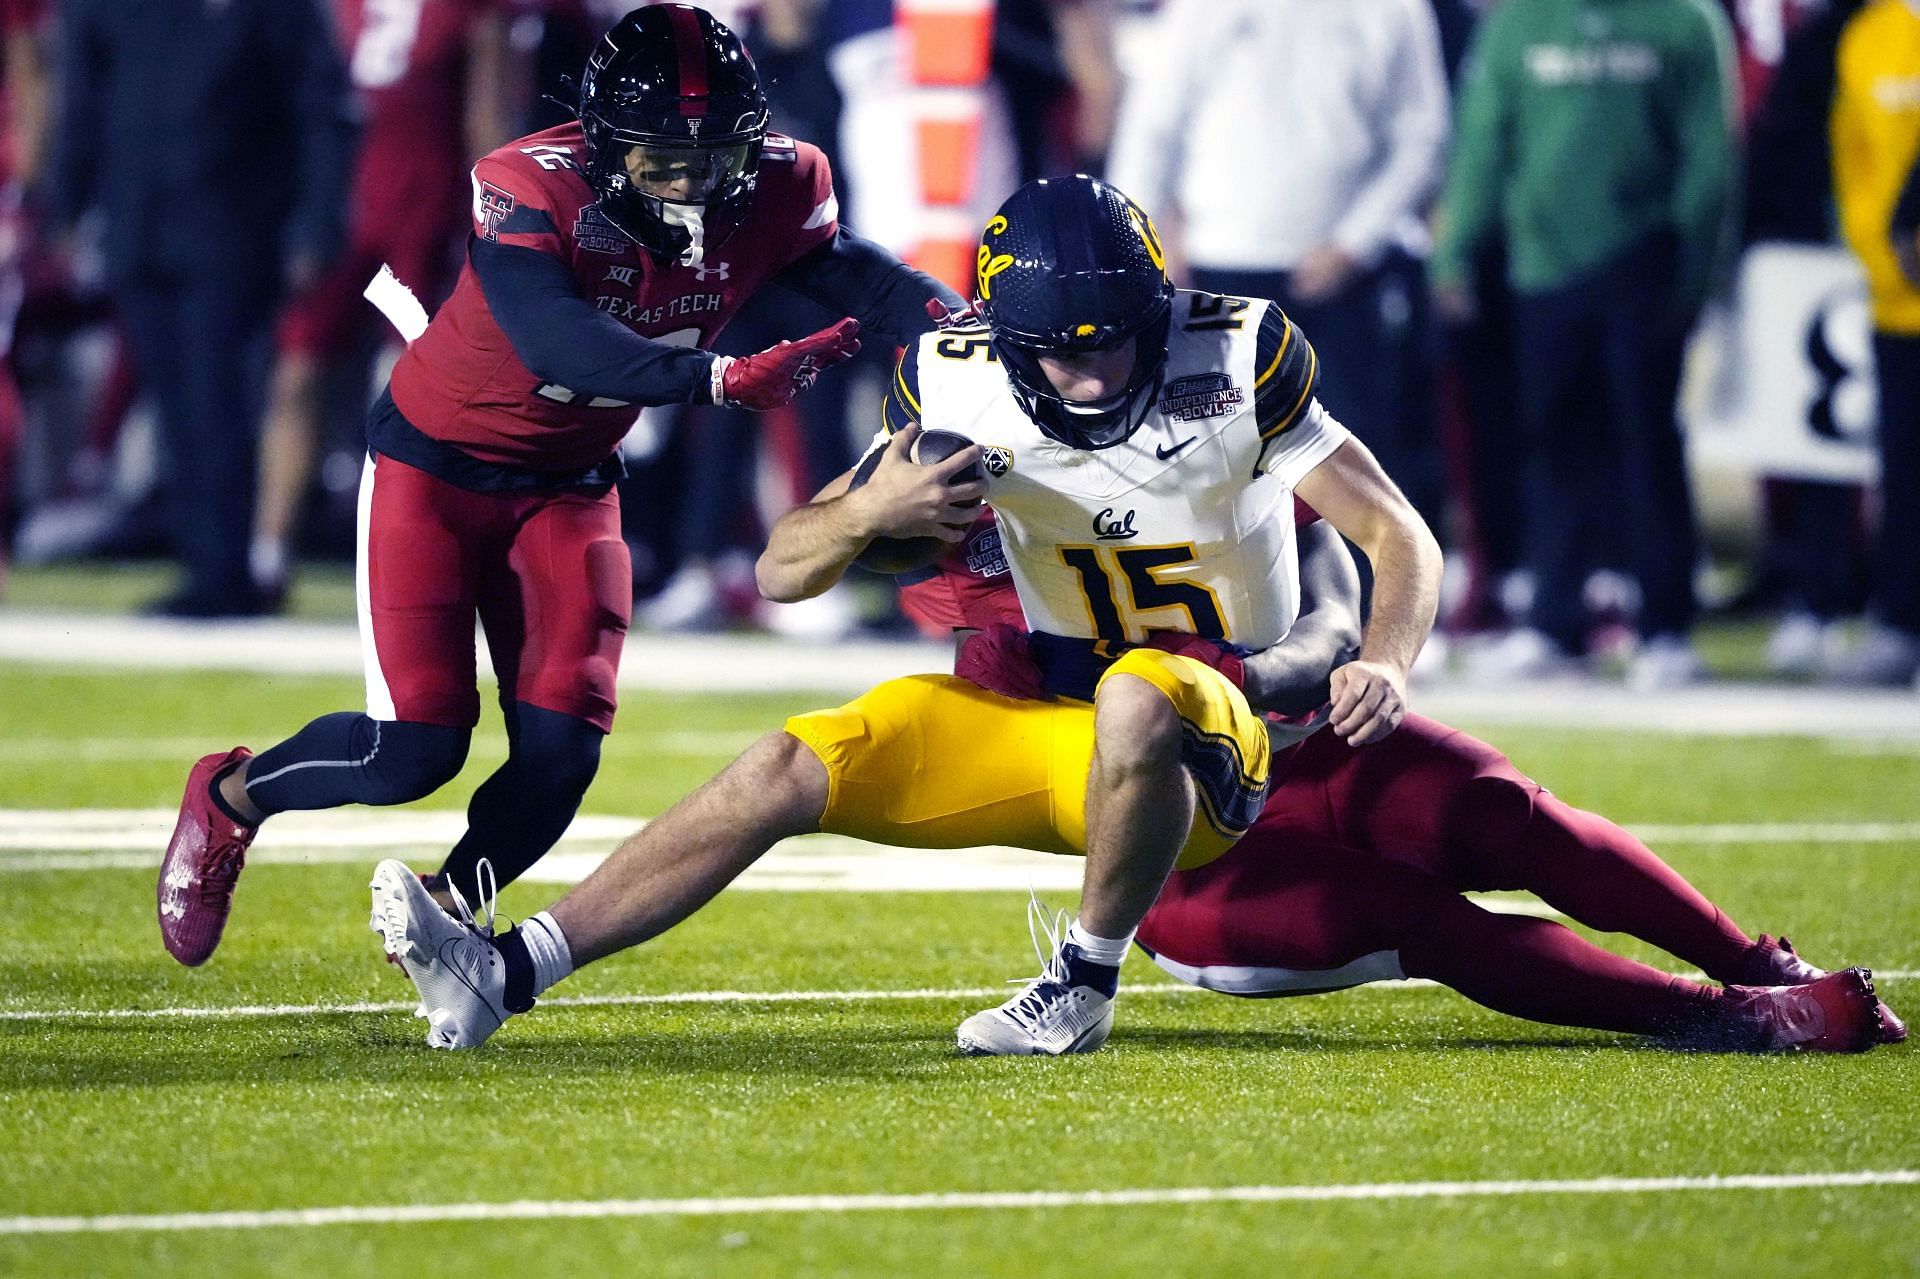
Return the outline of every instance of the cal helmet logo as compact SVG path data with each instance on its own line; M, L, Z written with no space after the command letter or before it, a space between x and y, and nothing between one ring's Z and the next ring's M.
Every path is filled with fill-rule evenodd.
M1141 239L1154 265L1164 273L1166 268L1165 254L1159 237L1150 217L1136 205L1129 202L1127 211L1129 220Z
M990 300L992 296L992 281L995 276L1014 265L1013 255L1005 253L994 254L987 241L993 237L1003 234L1009 227L1005 217L996 214L988 223L977 254L977 292L981 299Z
M497 242L500 229L515 207L515 196L489 182L481 181L475 199L475 217L480 229L481 237L489 241Z
M1166 384L1158 405L1159 411L1167 417L1183 422L1192 422L1229 415L1237 410L1244 400L1244 392L1232 384L1231 378L1223 373L1211 372L1183 377Z
M1013 468L1014 460L1012 451L1004 446L994 445L983 446L982 459L988 473L996 478L1006 475Z

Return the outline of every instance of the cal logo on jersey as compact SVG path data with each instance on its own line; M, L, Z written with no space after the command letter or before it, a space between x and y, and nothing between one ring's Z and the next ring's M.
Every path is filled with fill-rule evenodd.
M989 474L996 478L1004 476L1012 469L1014 460L1012 450L1004 446L996 445L988 445L983 448L983 462Z
M487 240L497 242L500 228L515 207L515 196L489 182L482 181L476 196L476 220L479 224L482 237Z
M581 208L573 228L574 239L582 248L599 253L618 254L624 251L630 242L599 210L594 203Z
M1158 407L1160 412L1170 418L1183 422L1192 422L1230 415L1244 402L1244 392L1233 384L1231 377L1224 373L1213 372L1191 375L1176 379L1165 386Z

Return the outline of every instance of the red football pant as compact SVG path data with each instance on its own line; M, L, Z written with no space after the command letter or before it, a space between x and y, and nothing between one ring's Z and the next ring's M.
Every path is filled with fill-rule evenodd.
M1543 1022L1643 1034L1673 1034L1695 1029L1710 1016L1717 991L1606 952L1556 922L1487 912L1435 877L1316 836L1287 831L1264 819L1226 855L1205 867L1173 873L1138 933L1139 943L1155 955L1193 969L1232 971L1241 993L1301 993L1316 988L1311 975L1393 951L1404 975L1435 980L1496 1011Z
M1589 928L1629 933L1689 963L1720 981L1740 980L1752 941L1712 903L1628 832L1600 816L1573 808L1543 789L1489 744L1425 717L1410 715L1396 733L1378 744L1355 749L1325 730L1276 759L1271 796L1256 831L1270 823L1289 834L1306 833L1426 872L1459 890L1525 890Z
M374 718L472 728L479 718L474 623L477 615L486 636L504 704L515 700L577 717L610 732L616 703L615 676L631 612L631 570L615 493L485 494L464 490L387 456L369 458L360 493L359 603L370 715Z

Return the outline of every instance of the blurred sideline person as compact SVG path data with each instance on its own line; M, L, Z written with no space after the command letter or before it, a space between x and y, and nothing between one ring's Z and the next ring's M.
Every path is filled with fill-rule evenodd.
M277 609L286 597L290 554L322 440L329 374L352 370L385 327L361 294L383 263L431 308L445 297L469 205L467 174L472 162L515 135L511 123L524 94L508 44L509 0L335 0L335 15L361 128L350 193L346 249L338 261L289 303L281 315L261 447L258 501L248 559L250 576L266 607Z
M13 367L14 328L25 287L23 268L32 229L25 205L26 195L39 178L46 145L50 86L44 47L49 9L43 0L0 0L0 86L5 96L0 112L6 130L0 141L0 600L6 593L15 483L15 467L25 427L24 412Z
M1449 92L1430 0L1172 0L1155 19L1154 57L1126 89L1111 158L1112 180L1151 208L1169 211L1174 260L1185 262L1192 286L1212 293L1272 299L1313 337L1329 402L1339 405L1343 421L1374 453L1430 524L1439 529L1444 498L1425 351L1424 216L1442 178L1449 127Z
M217 945L247 848L260 822L275 812L412 801L437 790L461 770L479 713L473 627L478 616L497 672L510 756L472 795L468 828L432 882L443 901L478 897L482 863L508 883L546 852L569 823L594 775L614 715L616 670L631 609L631 574L613 486L622 472L617 450L638 405L703 402L765 410L785 405L858 347L855 318L748 357L716 357L709 344L750 294L775 279L903 339L930 325L926 304L952 294L840 227L825 161L811 145L766 132L768 112L755 69L738 37L699 8L663 4L621 19L594 50L580 83L580 120L508 143L475 166L469 256L452 296L404 353L368 420L369 457L360 488L359 597L368 711L327 714L256 758L243 746L193 766L156 890L163 941L181 963L202 964Z
M1433 268L1436 301L1451 317L1471 316L1474 255L1498 229L1505 236L1523 417L1531 467L1526 538L1536 587L1528 625L1480 657L1479 673L1505 678L1574 670L1585 653L1591 621L1582 596L1590 570L1624 561L1639 589L1639 647L1631 675L1642 688L1675 685L1697 679L1703 669L1691 643L1698 539L1676 405L1684 343L1723 266L1733 224L1736 174L1730 34L1726 17L1712 0L1509 0L1490 11L1476 33L1458 106L1455 153L1441 206Z
M1895 211L1920 151L1920 8L1906 0L1875 0L1851 18L1841 39L1832 120L1834 189L1844 236L1867 273L1873 320L1873 350L1878 397L1879 509L1871 599L1872 620L1857 649L1836 665L1836 676L1857 683L1898 684L1920 677L1920 285L1903 273L1894 240Z
M1428 530L1369 454L1314 397L1317 360L1304 334L1271 302L1174 290L1148 215L1115 188L1080 176L1026 184L987 223L976 261L980 321L948 327L909 346L895 373L870 483L852 489L851 474L776 524L757 569L764 595L802 599L828 589L876 536L963 540L985 483L945 483L968 465L985 468L1022 609L1038 630L1057 701L1013 700L953 676L925 675L887 682L845 706L797 716L624 845L571 894L498 939L446 915L398 861L375 870L373 924L420 990L434 1046L475 1046L571 969L652 938L694 912L781 838L819 829L913 848L1005 844L1086 856L1081 911L1036 978L1003 1005L966 1019L956 1037L965 1053L1023 1055L1094 1051L1110 1033L1121 962L1170 869L1217 860L1250 826L1267 794L1269 742L1255 705L1272 648L1292 629L1300 600L1291 498L1296 490L1374 562L1374 607L1358 652L1329 676L1332 731L1358 746L1389 736L1405 714L1405 678L1434 617L1441 555ZM922 427L957 430L977 442L937 465L910 464ZM1184 647L1212 652L1211 639L1236 645L1254 698ZM1171 631L1170 649L1131 646L1152 631Z
M152 610L179 618L248 615L264 611L246 565L254 508L258 432L274 313L285 293L311 285L338 251L352 140L343 68L319 0L144 0L66 0L59 7L58 123L50 189L54 225L70 238L83 214L99 208L107 273L143 385L156 400L160 425L160 465L173 547L182 569L179 587Z

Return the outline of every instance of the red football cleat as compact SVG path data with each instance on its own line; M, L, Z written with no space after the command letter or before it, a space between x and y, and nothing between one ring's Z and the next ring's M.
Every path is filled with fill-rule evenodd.
M1881 1025L1880 1042L1884 1044L1900 1043L1905 1041L1909 1035L1906 1023L1900 1018L1882 1001L1878 1003L1877 1010Z
M1751 1046L1760 1050L1781 1051L1864 1052L1882 1041L1885 1030L1869 969L1851 968L1832 973L1806 985L1765 987L1726 987L1730 1013L1755 1036Z
M238 825L215 805L209 792L214 776L252 756L246 747L237 747L227 753L204 756L189 773L176 827L163 859L157 884L158 920L166 948L182 965L203 965L217 947L229 913L235 885L257 828Z
M1791 942L1783 936L1777 939L1763 933L1756 940L1750 953L1746 972L1741 974L1741 984L1760 986L1780 986L1807 985L1827 976L1827 972L1808 963L1799 957Z

